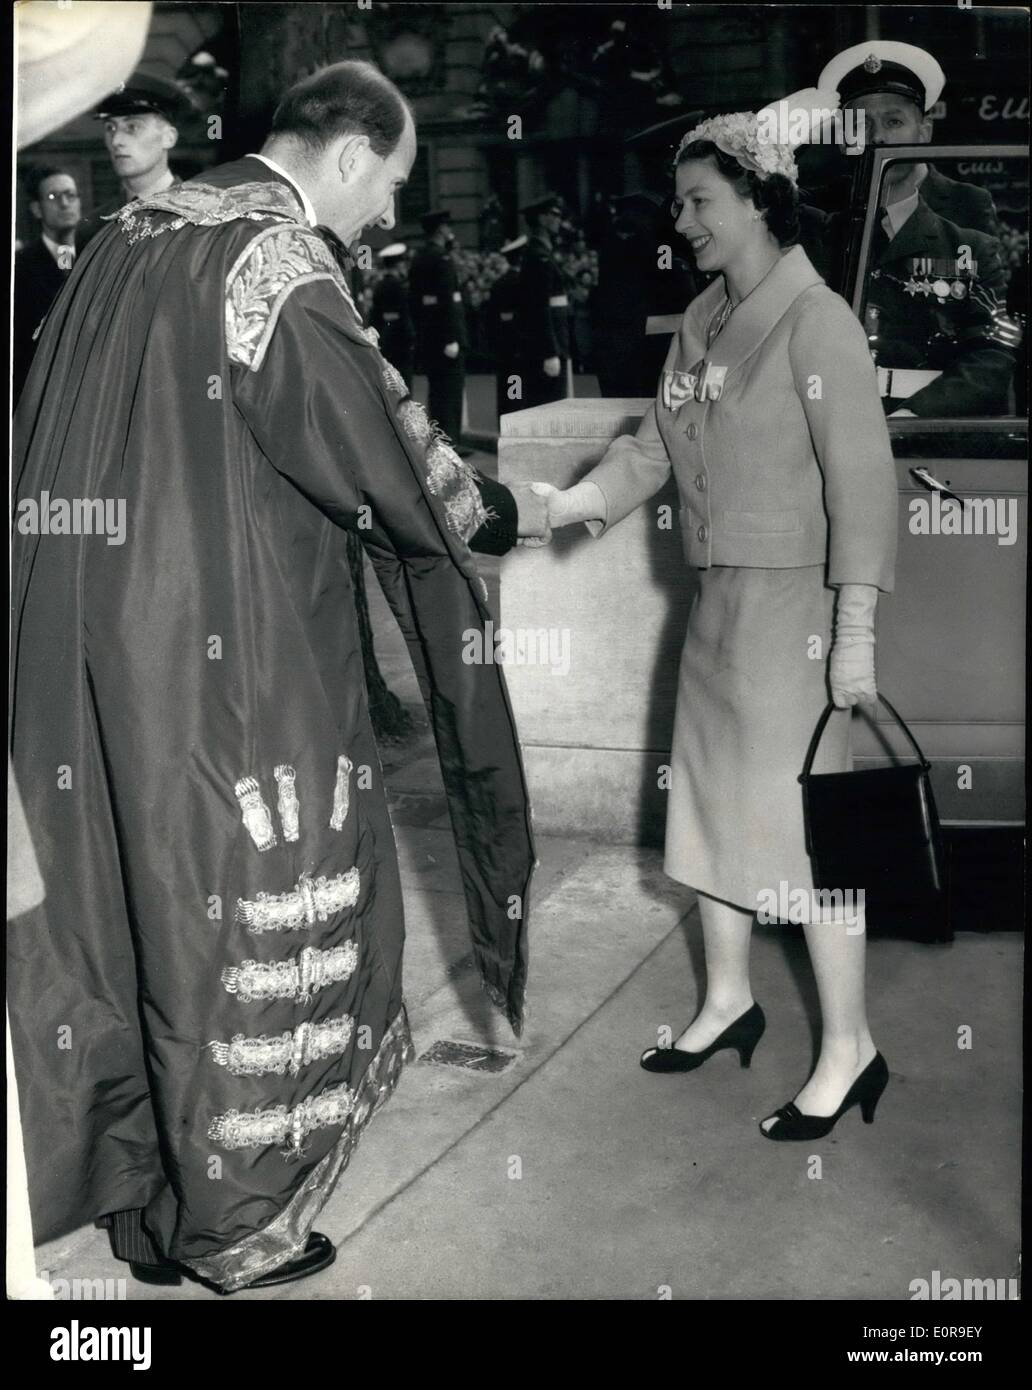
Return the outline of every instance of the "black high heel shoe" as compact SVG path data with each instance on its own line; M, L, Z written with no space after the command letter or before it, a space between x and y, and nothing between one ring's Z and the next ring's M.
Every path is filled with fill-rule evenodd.
M855 1105L859 1105L864 1123L872 1124L877 1104L888 1083L889 1071L883 1056L879 1051L849 1089L837 1111L827 1117L804 1114L792 1101L765 1119L775 1119L776 1123L768 1130L760 1129L766 1138L776 1141L806 1141L823 1137L829 1133L843 1114Z
M643 1053L639 1063L643 1069L656 1073L688 1072L697 1068L718 1051L729 1049L738 1050L741 1068L748 1068L754 1051L765 1029L765 1015L759 1005L755 1003L748 1010L732 1023L704 1050L694 1052L673 1048L652 1048Z

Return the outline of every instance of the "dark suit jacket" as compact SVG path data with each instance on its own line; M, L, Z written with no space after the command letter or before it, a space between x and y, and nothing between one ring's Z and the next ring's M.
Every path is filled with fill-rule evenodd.
M14 272L13 339L13 404L16 405L36 350L33 337L71 271L61 271L41 237L16 254Z
M950 179L929 164L928 172L919 189L919 196L935 213L958 226L971 228L991 237L999 237L998 217L991 194L980 186Z

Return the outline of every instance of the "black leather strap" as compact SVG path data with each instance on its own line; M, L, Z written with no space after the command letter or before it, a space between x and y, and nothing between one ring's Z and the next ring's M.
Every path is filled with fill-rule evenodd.
M810 774L812 765L824 730L831 715L837 707L830 701L826 706L818 722L808 748L802 772L798 780L802 783ZM879 692L878 698L893 717L905 734L918 760L926 771L932 766L925 758L915 738L902 718L885 696Z

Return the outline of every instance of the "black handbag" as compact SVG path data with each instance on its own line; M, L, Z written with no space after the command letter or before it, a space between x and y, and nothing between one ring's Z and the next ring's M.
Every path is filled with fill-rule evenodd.
M886 933L933 941L950 940L941 832L929 777L930 765L903 719L883 695L878 698L904 731L917 758L917 763L858 771L814 774L810 772L822 735L835 706L829 702L819 719L808 749L800 781L802 785L807 848L811 861L814 887L826 894L852 892L846 903L853 903L862 888L868 933Z

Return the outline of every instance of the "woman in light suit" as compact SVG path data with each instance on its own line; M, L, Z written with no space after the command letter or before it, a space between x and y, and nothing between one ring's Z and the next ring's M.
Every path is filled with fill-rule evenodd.
M657 393L636 436L619 437L588 477L564 492L547 488L552 526L583 520L599 536L658 491L674 469L686 559L700 573L680 666L664 865L666 873L698 890L708 981L703 1007L670 1048L646 1051L641 1066L663 1072L693 1070L719 1049L735 1048L746 1067L766 1023L749 985L749 944L753 917L763 903L797 901L797 887L814 899L798 779L815 725L829 695L841 710L876 699L873 653L876 595L892 589L896 536L896 484L890 444L865 334L846 302L826 286L799 245L794 160L790 147L764 140L758 116L745 114L708 120L685 137L675 161L674 217L701 270L721 273L689 306L668 355ZM770 1140L804 1140L822 1136L856 1103L869 1122L889 1076L865 1017L863 924L817 908L804 927L822 1010L822 1044L815 1070L792 1102L761 1123ZM850 714L832 717L815 771L846 770Z

